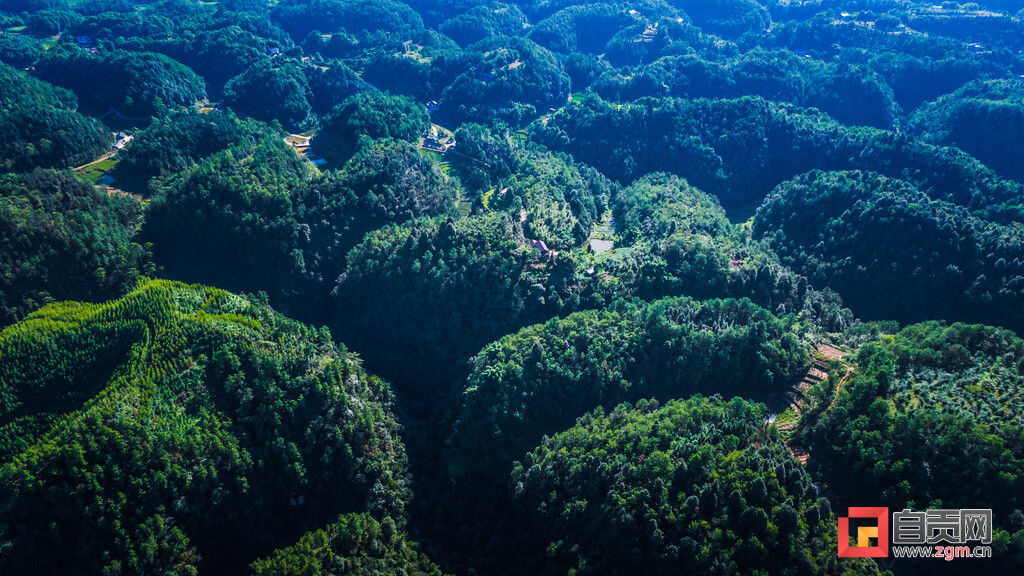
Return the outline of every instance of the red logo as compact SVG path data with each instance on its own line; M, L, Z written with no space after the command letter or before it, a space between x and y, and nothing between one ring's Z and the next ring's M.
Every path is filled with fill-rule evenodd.
M889 530L888 507L850 507L848 511L849 517L838 517L838 556L845 558L880 558L889 556ZM850 544L850 518L875 520L875 526L863 525L857 528L857 540L854 546ZM876 544L872 547L871 540L876 539Z

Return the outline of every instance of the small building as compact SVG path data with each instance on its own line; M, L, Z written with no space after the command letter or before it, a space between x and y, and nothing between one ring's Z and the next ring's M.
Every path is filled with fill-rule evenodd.
M542 257L554 258L558 253L557 251L551 250L547 247L546 243L542 240L536 239L529 240L530 245L540 253Z
M116 141L113 148L117 150L122 150L126 148L128 144L133 140L133 136L126 133L122 131L123 132L119 132L115 135Z
M91 42L90 36L84 35L77 35L76 38L76 43L81 46L88 46Z
M267 53L272 57L280 56L281 52L280 48L276 47L272 47L267 50Z
M433 137L428 136L423 138L423 147L429 150L440 152L444 152L444 147L442 143L437 139Z

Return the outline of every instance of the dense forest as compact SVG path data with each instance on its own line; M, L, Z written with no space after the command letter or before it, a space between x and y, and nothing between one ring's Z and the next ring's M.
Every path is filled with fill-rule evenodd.
M1024 517L1021 513L1024 432L1020 419L1022 354L1024 343L1018 336L1006 330L986 326L929 322L910 326L862 347L858 353L856 374L839 390L834 405L800 433L815 455L810 462L811 471L853 499L869 498L888 507L968 507L992 508L994 514L993 569L1014 573L1024 568ZM908 572L935 573L922 566L907 566Z
M55 300L72 299L102 300L124 292L134 286L140 275L154 273L149 246L134 241L143 210L138 200L127 196L110 196L79 179L72 172L37 168L31 172L3 175L0 180L0 226L4 230L0 239L0 325L7 325L21 319L31 310Z
M76 113L77 99L73 93L25 75L6 64L0 64L3 88L0 98L3 114L0 121L5 137L0 146L4 171L25 171L37 167L65 168L88 162L106 150L113 138L98 120Z
M449 446L457 470L487 466L475 474L504 472L493 467L503 462L505 467L544 437L569 427L577 418L599 406L610 409L625 401L680 398L699 392L742 393L762 398L783 390L809 368L808 356L792 316L781 319L745 300L710 300L702 302L685 299L665 299L646 305L619 303L610 310L583 312L530 327L488 345L473 358Z
M753 227L753 237L766 239L788 266L804 274L813 282L831 287L844 296L844 301L863 318L915 321L939 318L1000 324L1018 330L1024 330L1024 321L1016 304L1024 301L1024 239L1018 226L1003 225L975 216L961 207L942 200L932 200L912 184L870 172L811 172L779 185L758 210Z
M2 451L3 515L6 523L4 565L11 572L136 573L238 570L257 555L341 512L367 512L401 518L408 498L405 456L387 384L365 373L354 356L332 344L328 333L286 319L264 305L220 290L163 281L146 281L122 298L99 304L66 303L49 305L2 333ZM56 546L62 554L48 554Z
M874 565L836 559L828 536L817 528L832 521L828 502L819 498L805 471L794 461L777 437L763 427L763 408L736 398L728 403L695 397L685 401L672 401L660 408L655 400L620 406L607 414L600 409L579 419L575 426L543 442L512 472L516 505L534 510L540 522L536 539L545 547L548 560L539 574L563 574L581 571L609 574L677 574L681 571L755 573L818 573L871 574Z
M342 575L917 574L1024 571L1024 10L1014 0L675 0L576 2L569 0L0 0L0 473L0 574ZM853 505L900 509L992 508L991 559L840 558L837 521Z

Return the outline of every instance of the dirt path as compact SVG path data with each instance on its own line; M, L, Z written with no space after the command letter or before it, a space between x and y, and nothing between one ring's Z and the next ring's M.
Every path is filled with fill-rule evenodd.
M113 156L119 150L109 150L98 158L90 162L83 165L77 167L73 169L76 173L93 165L107 160Z
M128 192L121 189L110 186L96 186L96 188L103 191L111 196L117 195L131 198L143 204L148 201L140 195Z
M804 394L812 387L828 380L829 376L828 370L832 360L844 357L846 353L827 345L817 345L814 361L801 381L787 393L790 402L789 407L797 416L807 405ZM787 423L780 426L779 430L791 430L794 425Z
M856 365L851 364L846 368L846 372L837 385L834 395L832 400L826 408L825 411L830 410L834 406L843 387L853 375L855 373Z
M830 375L828 371L833 360L842 360L848 353L826 344L819 344L815 349L816 354L813 363L802 380L788 394L791 401L789 407L796 416L797 420L777 426L779 431L791 431L799 420L802 409L807 408L808 402L804 396L805 392L813 386L827 381ZM837 400L841 390L855 372L856 365L849 365L844 368L845 372L836 386L832 400L823 412L831 409ZM793 458L805 465L810 457L809 453L801 447L790 444L788 439L786 445Z

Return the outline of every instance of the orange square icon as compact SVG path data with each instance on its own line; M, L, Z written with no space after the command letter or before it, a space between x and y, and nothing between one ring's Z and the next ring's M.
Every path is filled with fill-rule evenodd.
M865 557L889 557L889 516L887 507L849 507L848 512L848 517L838 517L838 556L846 558ZM860 526L857 531L857 541L855 545L850 545L850 535L849 522L851 518L875 520L875 526ZM872 546L869 541L873 538L877 540L876 545Z

